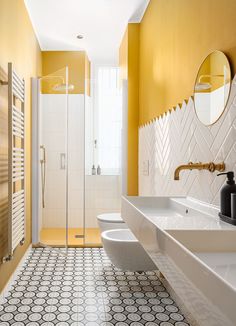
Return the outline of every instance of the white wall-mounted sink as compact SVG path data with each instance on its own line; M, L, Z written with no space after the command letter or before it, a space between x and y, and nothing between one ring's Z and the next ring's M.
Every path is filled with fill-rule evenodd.
M199 325L210 326L236 326L236 311L235 307L236 299L236 227L219 220L218 215L218 209L187 198L151 197L123 197L122 206L122 217L160 270L163 274Z

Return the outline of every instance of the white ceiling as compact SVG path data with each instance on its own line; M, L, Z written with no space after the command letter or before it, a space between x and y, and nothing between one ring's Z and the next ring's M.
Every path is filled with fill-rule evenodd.
M121 40L128 22L140 22L150 0L25 0L26 5L42 51L57 50L62 50L66 51L73 50L83 50L87 51L89 57L93 62L109 64L113 64L118 62L118 51ZM75 37L79 34L82 34L84 38L80 41Z

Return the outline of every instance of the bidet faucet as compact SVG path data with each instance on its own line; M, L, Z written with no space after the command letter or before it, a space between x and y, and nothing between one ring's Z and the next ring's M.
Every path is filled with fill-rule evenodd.
M202 162L195 163L189 162L189 163L185 165L181 165L177 167L174 173L174 180L179 180L179 175L181 170L194 170L192 169L201 170L207 170L210 172L219 171L221 172L225 170L225 163L223 162L216 164L212 162L206 163L200 163Z

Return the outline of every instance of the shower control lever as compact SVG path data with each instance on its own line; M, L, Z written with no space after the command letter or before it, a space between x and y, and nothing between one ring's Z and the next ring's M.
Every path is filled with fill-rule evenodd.
M61 153L60 156L60 169L65 170L66 166L66 154L65 153Z

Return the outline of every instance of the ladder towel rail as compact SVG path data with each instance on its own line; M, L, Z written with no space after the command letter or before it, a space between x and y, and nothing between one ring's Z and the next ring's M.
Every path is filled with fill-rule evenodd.
M8 63L8 123L9 153L8 151L9 163L8 167L9 169L9 216L8 239L8 249L9 254L8 259L12 257L14 251L19 244L22 244L25 238L25 229L26 231L25 222L25 83L13 69L12 63Z

